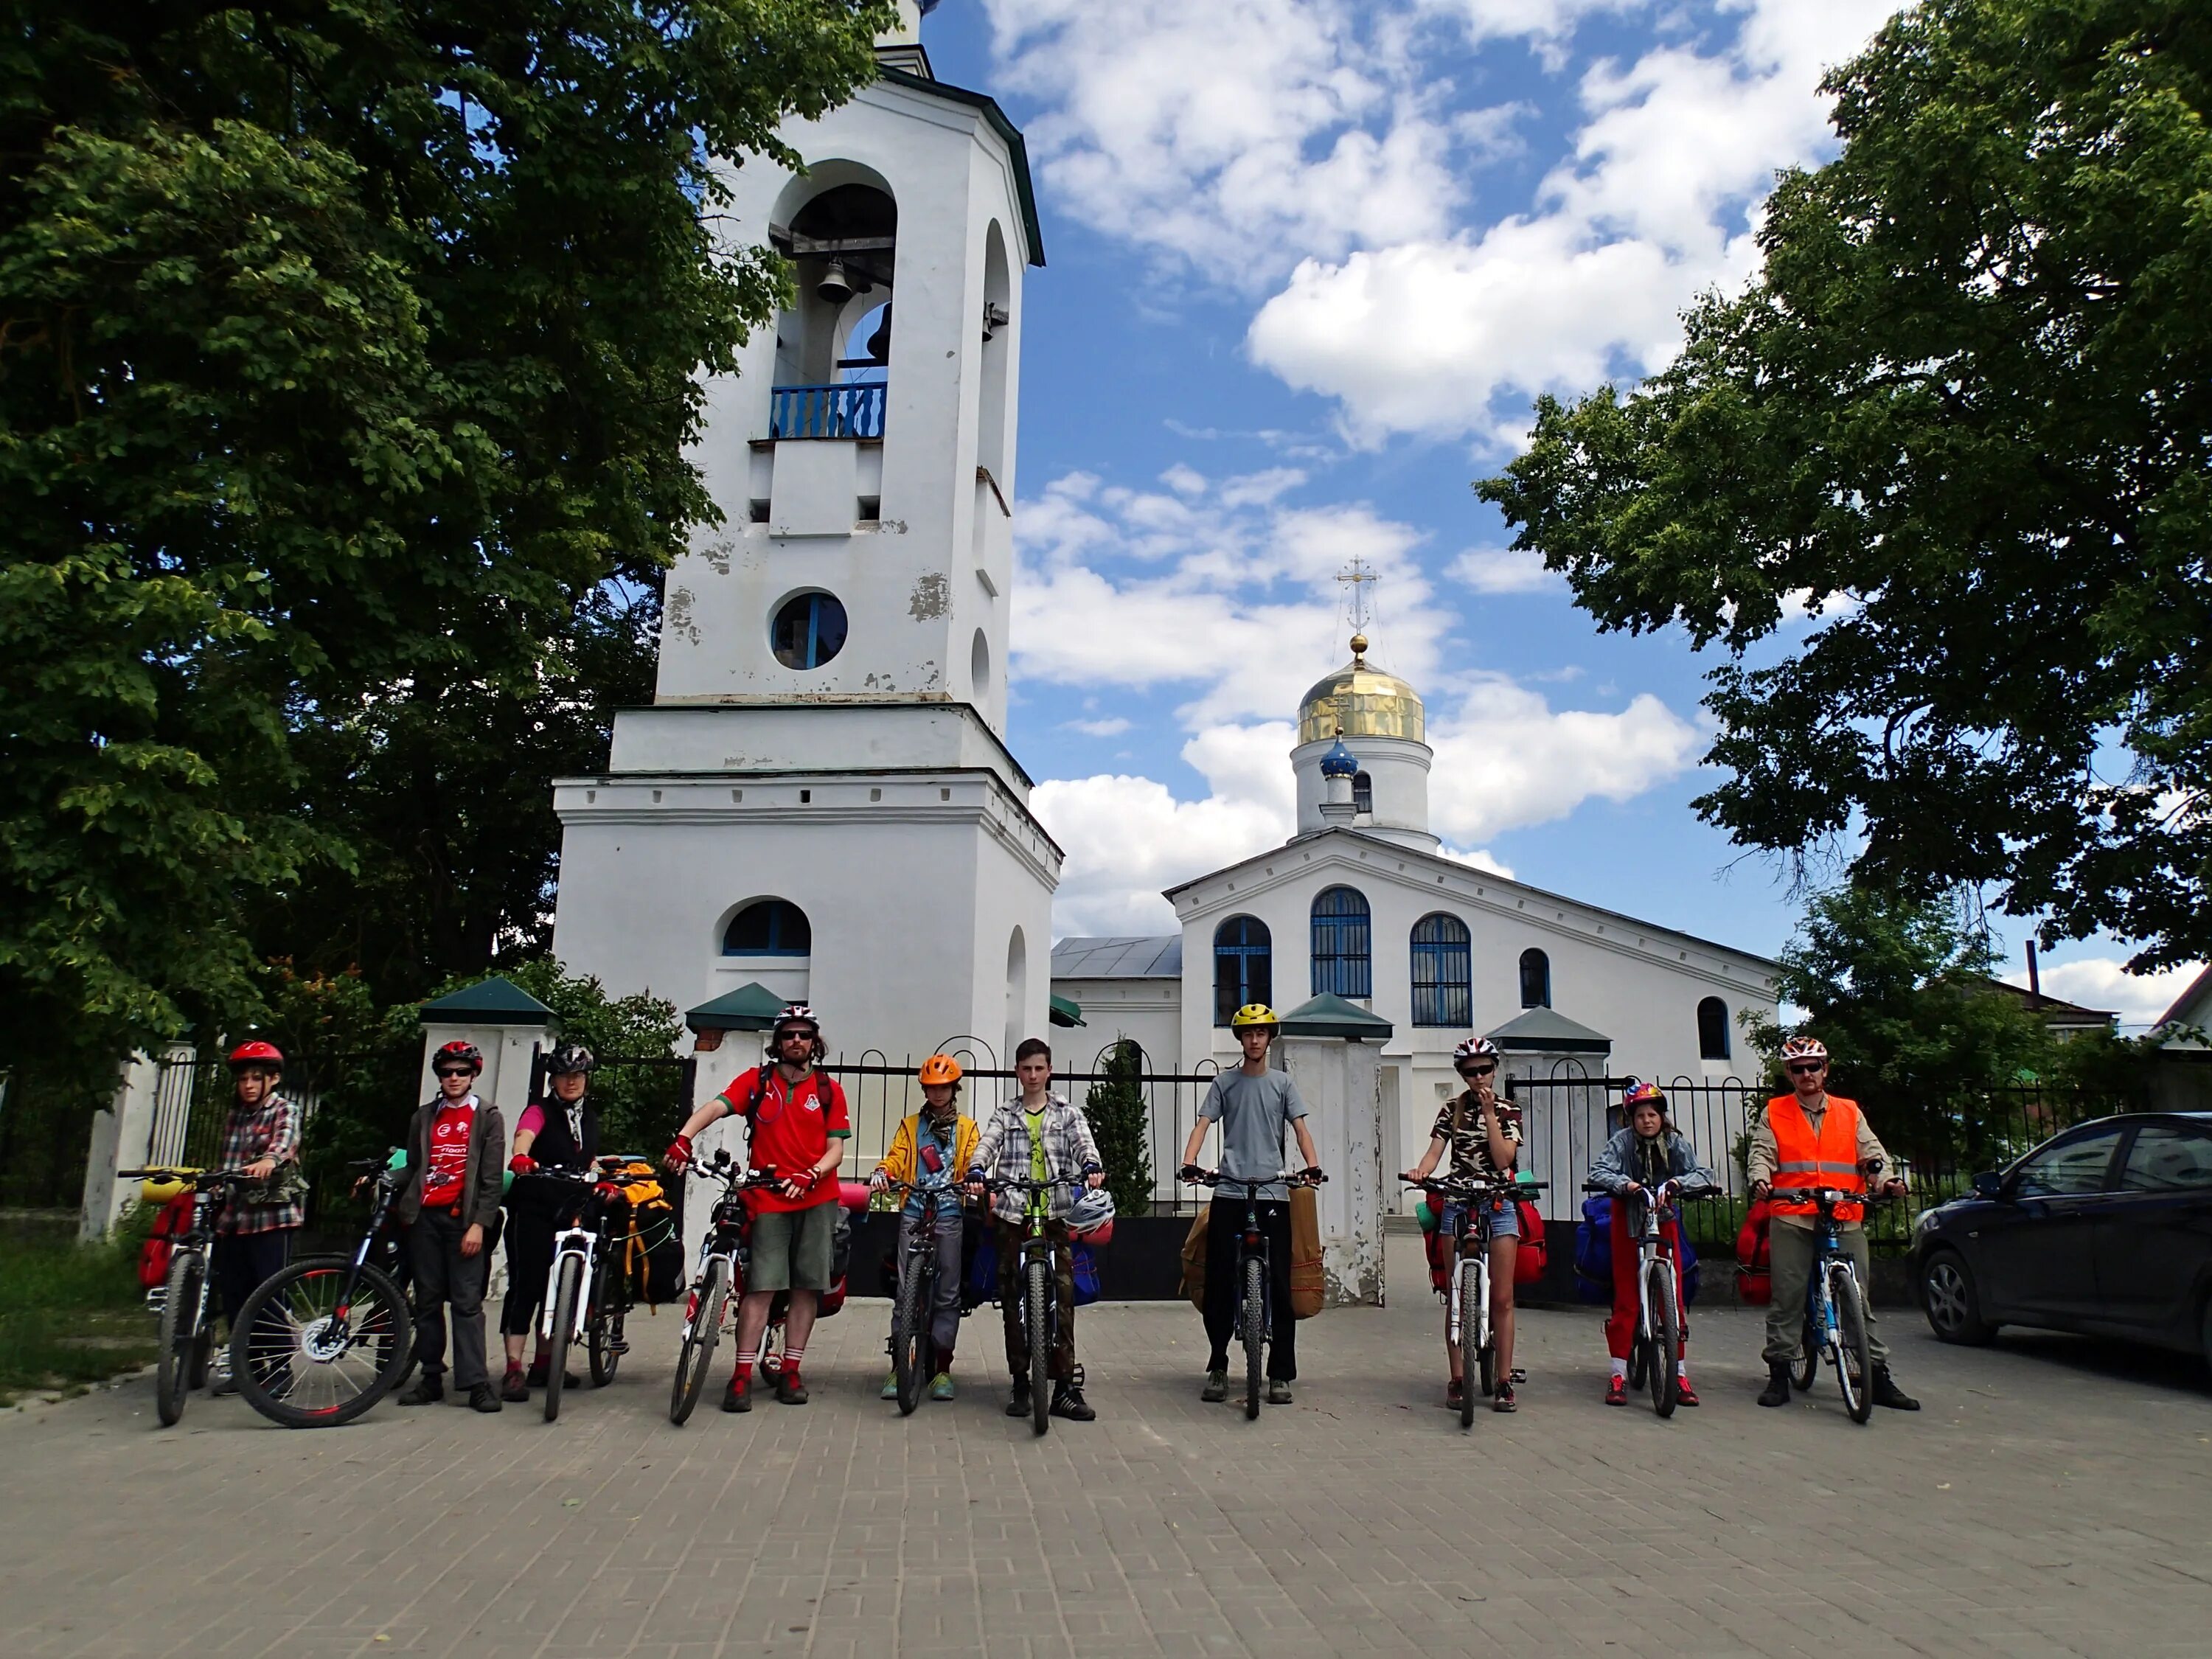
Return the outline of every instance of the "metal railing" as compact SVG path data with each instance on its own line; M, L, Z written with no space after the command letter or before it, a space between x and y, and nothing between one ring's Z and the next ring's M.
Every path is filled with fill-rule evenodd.
M778 386L772 389L770 436L774 440L854 439L882 439L884 431L887 392L884 383Z

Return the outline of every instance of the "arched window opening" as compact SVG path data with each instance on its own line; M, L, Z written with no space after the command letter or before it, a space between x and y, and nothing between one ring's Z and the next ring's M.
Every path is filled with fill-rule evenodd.
M1264 922L1248 915L1228 918L1218 927L1214 941L1215 993L1215 1025L1226 1028L1237 1009L1251 1003L1273 1004L1271 933Z
M796 290L792 306L778 318L770 434L775 439L873 439L882 437L891 337L891 295L896 268L896 205L889 193L874 184L848 181L821 191L800 205L787 228L771 228L771 240L793 261ZM848 163L829 162L819 170L830 173L860 171Z
M1520 1000L1523 1008L1552 1006L1552 990L1548 957L1541 949L1530 948L1522 951L1519 960Z
M1364 999L1372 996L1370 908L1363 895L1350 887L1328 888L1316 897L1311 912L1311 978L1313 995L1332 994L1348 999Z
M811 954L811 923L799 906L781 899L763 899L745 906L731 921L725 930L721 952L726 956L774 956L805 957Z
M1425 917L1414 926L1411 937L1413 1005L1413 1024L1417 1027L1468 1028L1472 1025L1471 964L1471 936L1466 925L1456 917L1439 913Z
M1352 787L1352 800L1356 813L1371 815L1374 811L1372 781L1370 774L1363 770L1355 774Z
M794 595L778 608L771 624L771 647L778 662L794 670L809 670L824 665L838 654L846 641L848 623L843 605L833 596L818 592Z
M1728 1008L1719 997L1707 997L1698 1003L1697 1021L1700 1056L1705 1060L1726 1060L1730 1058Z

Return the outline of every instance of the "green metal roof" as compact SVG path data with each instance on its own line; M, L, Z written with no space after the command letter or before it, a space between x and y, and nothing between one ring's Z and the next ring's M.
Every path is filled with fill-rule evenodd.
M1285 1036L1336 1037L1360 1040L1382 1041L1390 1038L1395 1029L1391 1022L1333 994L1321 994L1281 1017L1280 1030Z
M1085 1024L1079 1005L1073 1000L1057 994L1049 996L1049 1021L1054 1025L1065 1027L1080 1027Z
M756 981L714 999L688 1012L684 1017L687 1027L695 1032L732 1030L764 1031L771 1030L787 1000Z
M495 976L422 1005L419 1016L422 1024L558 1024L554 1011L507 978Z
M1486 1035L1502 1051L1518 1052L1609 1054L1613 1045L1610 1037L1545 1007L1532 1007Z

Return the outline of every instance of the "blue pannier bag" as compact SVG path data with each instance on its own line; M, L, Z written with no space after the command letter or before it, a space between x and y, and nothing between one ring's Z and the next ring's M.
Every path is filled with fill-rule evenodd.
M1074 1304L1079 1307L1086 1306L1099 1301L1102 1295L1100 1270L1097 1252L1092 1246L1078 1240L1071 1244Z
M1593 1194L1583 1200L1582 1221L1577 1226L1574 1259L1577 1294L1582 1301L1595 1305L1610 1305L1613 1297L1610 1226L1613 1200L1609 1194ZM1678 1212L1677 1227L1683 1302L1686 1306L1697 1301L1702 1282L1698 1253L1686 1230L1680 1228Z

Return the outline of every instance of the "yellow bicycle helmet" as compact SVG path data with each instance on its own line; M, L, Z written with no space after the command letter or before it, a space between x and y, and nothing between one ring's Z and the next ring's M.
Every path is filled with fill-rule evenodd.
M1255 1003L1242 1006L1233 1014L1230 1023L1233 1030L1253 1027L1278 1027L1279 1021L1274 1011L1266 1005Z

